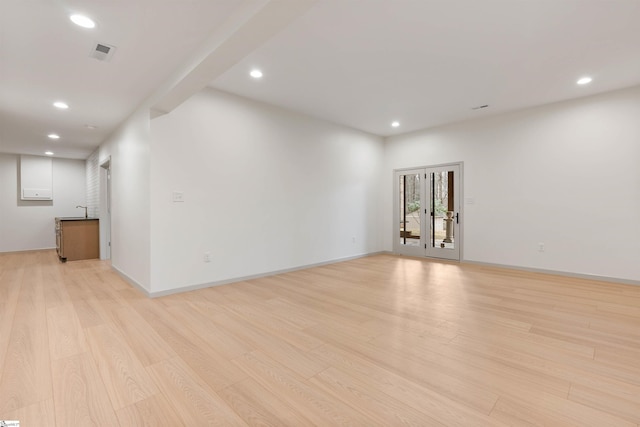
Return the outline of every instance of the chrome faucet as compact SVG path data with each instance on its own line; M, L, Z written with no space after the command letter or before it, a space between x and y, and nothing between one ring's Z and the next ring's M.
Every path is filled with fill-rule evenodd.
M88 215L87 206L82 206L79 205L75 207L78 208L83 208L85 211L85 218L88 218Z

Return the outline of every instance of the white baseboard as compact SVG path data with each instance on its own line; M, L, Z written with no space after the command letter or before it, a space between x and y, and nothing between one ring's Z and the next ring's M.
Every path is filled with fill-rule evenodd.
M151 292L139 283L115 267L111 266L121 277L148 297L153 298L202 289L281 274L297 271L310 268L333 264L366 257L384 254L391 255L404 256L388 251L379 251L375 252L340 258L285 269L277 270L256 274L231 278L223 280L198 284L156 292ZM640 286L640 281L624 279L613 277L576 273L503 264L465 260L460 263L482 266L501 268L510 270L531 272L600 281ZM435 258L417 257L420 259L435 261L441 261ZM452 262L448 260L442 260L445 262Z
M56 250L56 247L47 247L43 248L26 249L12 250L0 250L0 253L4 254L15 253L21 253L32 252L43 251Z
M634 280L612 277L562 271L527 267L502 264L481 262L477 261L463 260L462 263L507 269L511 270L524 271L561 276L584 279L598 281L602 281L622 284L640 286L640 280Z
M459 263L500 268L511 270L533 272L537 273L555 275L583 279L616 283L629 285L640 286L640 280L633 280L614 277L596 275L555 270L534 268L514 265L495 263L489 263L462 259ZM457 262L459 261L441 260L437 258L421 257L410 257L413 258L446 262ZM391 254L404 257L404 255L391 252L381 252Z
M149 297L153 298L165 296L173 294L191 291L238 282L255 279L292 272L300 270L352 260L385 253L381 251L329 260L317 263L303 265L287 269L277 270L251 275L232 278L218 281L210 282L156 292L150 292L143 290Z
M117 268L112 265L111 264L111 268L127 282L149 297L151 297L150 292L143 286L135 280Z

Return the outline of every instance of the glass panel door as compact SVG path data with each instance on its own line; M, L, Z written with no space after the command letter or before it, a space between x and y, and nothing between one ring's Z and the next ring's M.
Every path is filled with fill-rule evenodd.
M428 239L426 247L426 256L451 259L460 259L460 252L458 243L460 215L459 210L459 186L456 178L459 174L459 164L441 167L427 168L426 173L429 178L429 224Z
M433 257L460 260L460 222L461 218L459 208L460 190L460 164L450 165L409 170L395 171L395 182L394 251L405 255Z
M409 171L396 172L397 197L397 207L398 205L395 238L395 245L398 249L397 251L405 254L419 256L424 254L423 231L425 227L424 214L424 205L423 201L424 195L424 170L413 170Z

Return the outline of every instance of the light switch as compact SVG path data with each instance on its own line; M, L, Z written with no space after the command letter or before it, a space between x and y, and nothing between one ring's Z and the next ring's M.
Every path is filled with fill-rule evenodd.
M173 191L172 194L172 201L175 202L173 203L184 202L184 193L179 191Z

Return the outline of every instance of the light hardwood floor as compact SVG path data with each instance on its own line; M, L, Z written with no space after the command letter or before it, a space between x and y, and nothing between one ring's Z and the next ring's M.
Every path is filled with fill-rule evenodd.
M640 426L640 287L467 265L382 255L150 300L126 283L102 261L58 262L53 251L0 254L0 419L21 420L21 427L258 425L463 426Z

